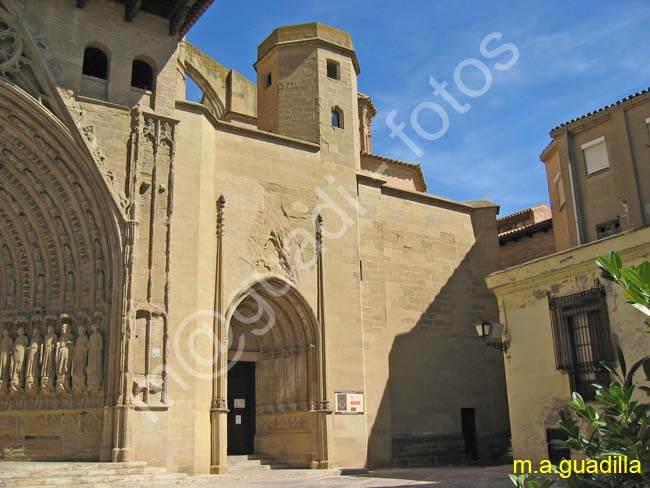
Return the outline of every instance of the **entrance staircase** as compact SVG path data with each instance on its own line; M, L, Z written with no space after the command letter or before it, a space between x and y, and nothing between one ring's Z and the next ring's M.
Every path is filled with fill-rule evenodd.
M269 455L232 455L228 457L228 473L235 474L250 474L259 472L263 473L269 470L276 469L288 469L289 466L282 464Z
M151 467L142 462L103 463L87 462L17 462L1 461L0 466L0 487L41 488L53 487L86 488L160 488L185 487L189 485L187 475L180 473L168 473L165 468Z

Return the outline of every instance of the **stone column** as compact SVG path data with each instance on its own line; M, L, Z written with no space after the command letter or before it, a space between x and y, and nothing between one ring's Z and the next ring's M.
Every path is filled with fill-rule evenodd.
M322 217L318 215L316 221L317 279L317 316L320 338L318 351L319 383L319 399L316 424L317 432L317 446L318 460L312 463L312 468L323 469L333 468L333 463L330 459L331 455L331 416L332 412L328 400L327 373L325 318L324 297L322 227L323 222Z
M223 308L223 290L222 247L225 199L222 194L217 201L216 208L216 244L215 277L214 313L213 330L213 357L212 380L212 399L210 411L211 431L211 463L210 470L211 474L221 474L226 473L228 468L227 463L227 367L228 357L227 344L228 338Z

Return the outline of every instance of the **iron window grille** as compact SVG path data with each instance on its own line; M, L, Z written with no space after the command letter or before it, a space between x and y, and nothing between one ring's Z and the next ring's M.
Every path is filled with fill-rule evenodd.
M572 391L578 392L587 402L595 398L594 383L607 385L609 377L607 370L600 363L604 361L615 361L615 354L612 340L604 286L603 287L597 279L591 289L570 295L555 297L548 293L557 370L568 372L570 378Z

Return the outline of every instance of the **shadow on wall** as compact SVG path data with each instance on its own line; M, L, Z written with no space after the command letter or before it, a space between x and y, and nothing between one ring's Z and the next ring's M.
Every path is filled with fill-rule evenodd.
M410 331L395 337L389 356L389 377L368 442L368 458L370 467L391 465L408 466L465 463L477 457L483 462L495 462L504 454L509 436L509 420L502 353L485 345L473 332L472 324L482 319L498 320L497 301L485 284L483 277L497 268L498 258L498 244L490 241L497 236L475 226L476 241ZM475 415L475 429L461 421L461 409L467 409ZM476 446L476 457L471 454L473 442ZM397 319L388 316L389 324ZM476 440L472 442L472 430Z

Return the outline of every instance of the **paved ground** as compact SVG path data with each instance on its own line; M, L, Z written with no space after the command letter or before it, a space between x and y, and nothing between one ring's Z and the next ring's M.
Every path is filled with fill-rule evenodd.
M244 479L246 477L217 480L213 477L197 480L193 487L202 488L269 488L273 487L292 488L314 488L318 487L337 488L391 488L412 487L427 488L514 488L507 475L512 469L511 465L498 467L471 467L395 469L374 471L367 475L345 476L306 470L279 470L270 472L262 478Z

